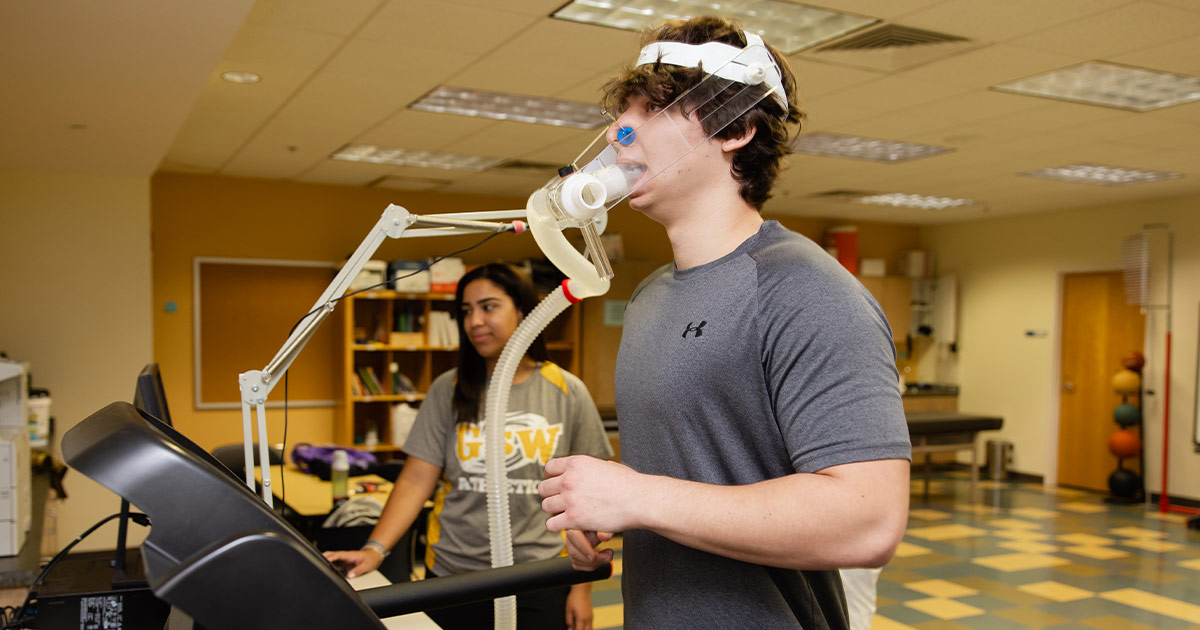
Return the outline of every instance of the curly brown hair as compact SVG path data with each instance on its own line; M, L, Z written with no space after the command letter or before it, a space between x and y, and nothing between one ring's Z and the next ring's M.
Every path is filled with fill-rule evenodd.
M644 96L653 107L664 108L686 93L681 104L686 115L698 112L704 132L723 140L743 136L753 129L755 134L752 140L733 155L732 176L739 184L739 193L746 202L761 210L781 170L783 157L791 152L787 123L801 123L805 113L795 105L795 80L786 58L771 46L766 45L779 68L788 104L787 111L774 98L763 98L766 87L744 85L715 77L693 90L708 76L702 68L680 67L659 62L626 68L604 87L603 104L606 110L615 114L624 110L630 96ZM714 41L742 48L747 45L743 27L737 20L710 16L703 16L684 20L673 20L643 33L642 46L663 40L697 45ZM742 112L748 107L748 111L732 120L720 116L720 112Z

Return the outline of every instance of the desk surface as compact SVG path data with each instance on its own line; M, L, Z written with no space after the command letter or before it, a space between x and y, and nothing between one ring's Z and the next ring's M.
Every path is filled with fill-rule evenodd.
M914 411L905 413L910 433L914 435L955 432L976 432L986 430L999 430L1003 424L1003 419L997 416L973 414L945 411Z
M280 467L271 466L271 482L274 490L273 495L302 516L308 517L321 516L330 513L333 507L332 498L331 483L313 475L304 473L289 464L283 468L283 478L280 480ZM385 503L393 485L385 479L375 475L349 477L349 486L352 497L371 496ZM354 493L358 486L366 482L378 483L378 489L374 492ZM261 468L255 467L255 476L261 483Z
M420 612L381 619L385 627L391 630L440 630L440 626L433 622L426 614ZM392 584L386 577L376 570L358 577L347 580L352 588L357 591Z

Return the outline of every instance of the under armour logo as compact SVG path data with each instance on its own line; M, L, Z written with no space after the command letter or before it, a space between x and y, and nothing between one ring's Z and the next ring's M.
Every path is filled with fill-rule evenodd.
M690 332L694 332L696 337L702 336L703 332L703 328L707 322L702 320L698 325L692 325L695 323L690 321L681 337L686 339Z

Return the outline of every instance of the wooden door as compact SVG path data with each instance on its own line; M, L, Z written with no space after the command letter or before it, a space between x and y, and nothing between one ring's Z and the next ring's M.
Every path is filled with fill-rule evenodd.
M1058 481L1061 485L1107 491L1107 478L1117 467L1117 458L1108 450L1108 438L1118 427L1113 419L1113 409L1123 401L1110 385L1113 374L1121 368L1121 358L1129 352L1143 350L1144 318L1137 305L1126 305L1122 274L1115 272L1065 274L1063 283L1058 462ZM1125 467L1141 473L1142 465L1134 457L1126 460Z

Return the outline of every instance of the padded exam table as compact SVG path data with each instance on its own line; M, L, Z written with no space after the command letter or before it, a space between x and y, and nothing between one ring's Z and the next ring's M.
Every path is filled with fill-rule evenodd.
M913 455L969 450L971 454L970 473L970 499L973 503L978 500L978 484L979 470L977 436L980 431L1001 429L1004 420L998 416L982 415L943 411L913 411L906 413ZM924 498L928 500L931 475L931 463L927 457L923 467L924 479Z

